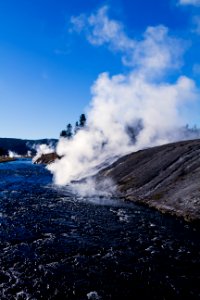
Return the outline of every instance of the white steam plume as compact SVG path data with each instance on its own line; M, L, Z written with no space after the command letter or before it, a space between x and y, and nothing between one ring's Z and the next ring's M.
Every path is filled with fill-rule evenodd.
M154 26L156 27L148 26L141 39L137 40L129 37L125 33L123 25L119 22L111 19L108 16L108 6L104 6L98 10L96 14L93 14L88 17L82 14L82 15L70 18L72 26L71 31L83 32L90 43L95 46L107 45L111 50L122 54L122 64L132 67L137 68L144 73L147 72L153 76L160 74L168 69L174 69L180 67L181 63L181 55L185 47L182 40L181 41L168 35L168 28L162 25Z
M8 152L8 156L11 158L19 158L22 156L13 151L9 150Z
M32 151L30 150L28 150L26 156L28 157L32 157Z
M179 0L179 4L182 5L189 5L200 6L200 0Z
M92 174L104 165L111 162L118 157L132 151L177 140L179 138L177 129L186 122L180 118L180 109L189 101L193 101L197 95L196 87L192 80L184 76L179 77L174 83L166 83L163 79L169 68L180 66L182 50L180 50L180 41L170 37L167 30L164 26L150 27L145 32L143 40L137 41L127 37L121 24L108 18L106 8L102 8L96 15L76 17L72 19L74 26L78 26L79 31L84 30L89 41L94 44L101 45L105 43L115 50L121 51L124 64L128 62L131 69L128 75L111 76L107 73L100 74L92 88L92 99L88 113L87 129L80 130L71 140L61 138L57 147L57 154L62 157L47 168L54 174L55 184L64 185ZM140 123L141 127L134 144L131 139L127 129Z
M93 88L93 98L88 115L88 124L87 129L79 131L72 140L62 139L58 142L57 153L63 158L53 163L49 168L54 174L55 182L62 185L74 180L90 174L97 166L110 159L115 158L131 151L137 150L146 147L162 144L177 139L176 133L175 129L182 125L178 109L180 105L186 101L195 97L195 88L193 82L185 77L181 77L174 85L160 84L153 84L145 80L146 79L138 74L131 74L127 76L118 75L110 78L107 74L101 74L97 80ZM138 119L142 119L143 128L139 134L135 145L132 145L130 138L126 130L128 126L132 126Z

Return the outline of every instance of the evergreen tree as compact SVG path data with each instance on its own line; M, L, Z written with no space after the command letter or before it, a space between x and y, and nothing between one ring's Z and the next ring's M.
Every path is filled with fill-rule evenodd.
M66 136L68 139L71 139L73 135L72 130L72 126L70 123L67 125Z
M86 118L85 114L81 114L80 117L79 121L79 125L80 127L84 127L86 123Z
M74 129L74 133L73 130L72 125L70 123L66 126L66 130L62 130L60 134L60 137L62 137L70 139L73 137L73 133L76 134L81 128L85 127L86 123L86 118L85 114L81 114L79 119L79 123L78 121L76 121Z
M78 120L75 124L74 133L75 135L77 133L80 128L79 125Z
M62 130L60 134L60 137L62 137L66 138L67 136L67 131L66 130Z
M3 156L8 155L8 151L3 148L0 147L0 156Z

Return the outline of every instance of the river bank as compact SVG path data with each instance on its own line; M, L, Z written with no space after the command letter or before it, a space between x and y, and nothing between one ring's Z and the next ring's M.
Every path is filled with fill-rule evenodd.
M155 208L163 213L168 213L175 216L182 217L187 221L194 221L200 222L200 189L199 185L200 171L200 139L187 141L177 142L147 149L132 153L120 158L114 163L108 167L102 170L94 177L98 189L109 190L114 187L109 186L110 181L114 185L115 191L119 196L125 199ZM47 164L51 163L59 157L54 153L50 154L44 155L35 162ZM105 187L105 181L109 182Z
M200 222L200 190L199 186L200 170L200 140L192 140L173 143L143 150L130 154L121 158L107 168L99 172L96 177L96 181L104 179L111 178L115 185L116 191L126 199L139 203L145 204L151 207L155 208L163 213L169 213L183 218L187 221L193 221Z
M0 163L2 163L14 161L17 160L15 158L7 157L0 157Z

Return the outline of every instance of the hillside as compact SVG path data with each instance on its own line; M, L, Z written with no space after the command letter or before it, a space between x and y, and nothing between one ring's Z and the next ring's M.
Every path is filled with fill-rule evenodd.
M126 199L140 203L144 203L161 211L184 217L187 220L200 220L200 139L197 140L178 142L144 150L129 154L119 159L113 164L99 173L96 177L97 182L102 179L111 178L115 184L117 192Z
M37 152L32 148L35 146L41 144L46 144L50 145L50 144L54 145L58 142L57 141L56 139L49 139L31 140L24 139L6 138L0 138L0 148L4 149L6 152L10 150L20 155L26 155L27 153L27 151L33 151L33 155L34 154Z

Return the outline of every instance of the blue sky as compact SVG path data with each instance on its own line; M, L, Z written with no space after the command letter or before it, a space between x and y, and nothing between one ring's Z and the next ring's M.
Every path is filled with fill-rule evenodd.
M179 76L184 75L194 79L198 88L200 84L200 8L198 0L112 0L108 1L92 0L83 1L79 0L70 1L58 0L1 0L0 5L0 132L0 137L37 138L57 138L60 132L68 122L74 123L89 105L91 97L91 87L99 74L106 71L112 75L130 72L130 66L122 63L122 53L105 43L96 45L88 41L87 35L82 28L78 31L72 24L72 18L81 15L86 18L99 10L102 6L107 6L109 18L115 20L121 24L126 35L131 38L140 39L148 26L156 26L161 24L168 28L171 35L181 41L184 51L180 67L167 74L165 79L168 83L174 80ZM199 113L200 107L198 102L188 107L182 112L188 119L188 123L200 125Z

